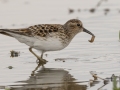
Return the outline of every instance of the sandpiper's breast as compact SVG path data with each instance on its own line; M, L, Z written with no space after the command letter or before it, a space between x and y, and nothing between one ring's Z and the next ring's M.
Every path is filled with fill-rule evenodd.
M39 39L35 41L34 46L33 44L33 48L34 48L41 51L41 50L44 51L55 51L63 49L68 45L66 44L64 44L61 40L60 38L56 37L48 37L50 38L45 39L47 38L43 38L39 40Z

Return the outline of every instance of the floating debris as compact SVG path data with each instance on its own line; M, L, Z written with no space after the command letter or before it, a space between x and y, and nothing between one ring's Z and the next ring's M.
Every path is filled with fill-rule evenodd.
M63 62L65 62L64 59Z
M73 9L69 9L69 14L73 13L75 11Z
M103 14L107 15L110 10L110 9L107 8L103 10L106 12Z
M95 8L91 8L89 11L92 13L94 13L95 12Z
M10 69L14 68L12 66L8 66L9 70Z
M91 71L90 73L93 77L95 81L96 80L98 79L97 76L96 72Z
M55 61L61 61L65 62L65 60L75 60L75 61L79 59L77 58L56 58Z
M90 74L94 77L94 80L90 79L89 82L90 87L95 86L96 83L97 85L100 81L97 80L98 78L102 80L103 80L104 85L103 85L99 88L96 90L101 90L103 87L109 83L110 78L108 78L104 79L100 77L95 73L97 72L91 71L90 70Z
M11 56L9 57L13 57L11 58L16 57L20 56L20 52L18 52L13 50L9 52L11 53Z
M103 81L104 85L105 85L109 83L109 81L110 80L106 79Z
M106 12L109 12L111 10L107 8L103 10Z
M102 78L98 76L96 76L98 75L93 73L95 72L91 71L90 73L94 78L94 80L97 80L98 78L102 80L103 80L104 85L105 84L108 84L109 82L109 80L107 79Z

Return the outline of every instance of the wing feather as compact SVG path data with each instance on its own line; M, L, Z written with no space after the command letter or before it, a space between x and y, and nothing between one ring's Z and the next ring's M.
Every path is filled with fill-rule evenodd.
M6 35L11 36L13 36L9 34L11 33L18 34L18 35L22 35L30 37L34 37L37 36L41 37L45 37L51 33L56 33L60 31L64 30L62 25L58 24L39 24L41 25L36 25L28 27L29 28L17 29L0 29L1 32L0 33Z

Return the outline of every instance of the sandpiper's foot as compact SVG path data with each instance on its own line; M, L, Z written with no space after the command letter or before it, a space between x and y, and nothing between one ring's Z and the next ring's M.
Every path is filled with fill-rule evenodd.
M43 65L47 63L48 61L44 59L38 58L36 61L37 64L42 64Z

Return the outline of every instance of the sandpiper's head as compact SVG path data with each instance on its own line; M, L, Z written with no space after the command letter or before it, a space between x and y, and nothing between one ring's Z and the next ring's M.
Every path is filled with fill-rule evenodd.
M94 34L93 34L89 31L83 27L83 25L81 21L77 19L73 19L69 20L64 24L65 28L69 31L78 33L81 32L85 32L93 36L94 37L95 37ZM91 40L90 42L93 42L94 40L93 41Z
M67 29L70 30L79 31L77 32L82 32L82 31L87 33L93 36L94 36L91 32L84 28L82 22L80 20L76 19L72 19L70 20L69 20L64 24Z
M79 32L82 32L83 30L83 25L81 21L77 19L72 19L70 20L69 20L64 24L66 28L66 29L71 31L72 30Z

